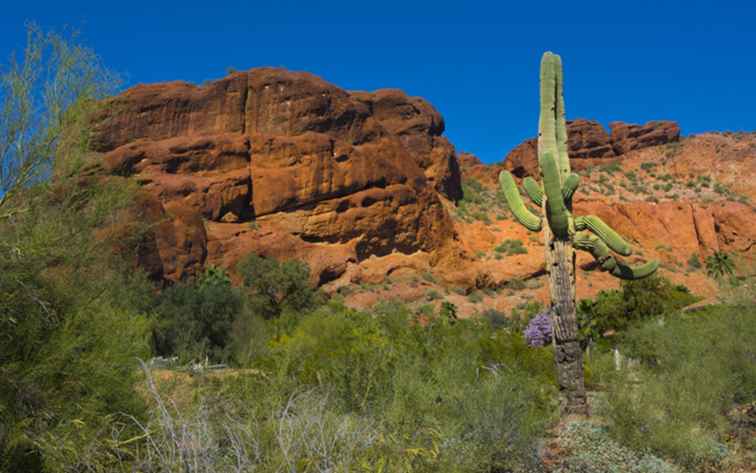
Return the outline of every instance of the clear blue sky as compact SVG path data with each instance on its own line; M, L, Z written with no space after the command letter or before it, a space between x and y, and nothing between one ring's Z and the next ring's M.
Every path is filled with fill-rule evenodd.
M613 120L642 122L653 119L679 120L685 135L710 130L756 130L756 1L547 1L485 2L399 1L301 2L274 0L259 2L193 0L69 1L11 0L3 5L0 20L0 56L4 62L12 50L24 47L24 21L33 20L46 29L71 26L81 31L84 41L102 56L106 64L126 77L126 84L182 79L196 83L223 76L228 66L240 69L268 65L310 71L346 89L370 90L391 86L428 99L445 115L448 135L460 151L471 151L489 163L500 160L514 145L537 132L538 64L541 53L550 49L562 55L564 61L567 117L594 118L605 124Z

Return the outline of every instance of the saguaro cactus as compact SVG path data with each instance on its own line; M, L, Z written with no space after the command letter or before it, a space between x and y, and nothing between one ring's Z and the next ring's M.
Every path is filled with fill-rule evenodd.
M541 177L541 184L530 178L524 178L523 188L534 204L542 209L545 219L529 210L524 203L512 175L507 170L500 173L499 182L508 204L518 222L531 231L542 231L545 247L545 267L549 279L552 320L558 383L560 388L563 415L588 415L588 408L584 385L583 356L578 337L575 295L575 249L587 251L596 259L599 268L621 279L639 279L650 275L656 271L658 263L653 261L632 268L611 252L628 257L631 252L630 245L598 217L592 215L576 217L572 216L572 197L579 183L579 176L571 172L568 152L563 93L563 78L561 58L549 51L542 56L540 76L540 108L538 150L538 159Z

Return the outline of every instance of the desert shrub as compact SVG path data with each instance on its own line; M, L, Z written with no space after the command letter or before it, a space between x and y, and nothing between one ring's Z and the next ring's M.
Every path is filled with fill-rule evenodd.
M475 304L482 302L483 298L482 292L478 291L472 291L467 297L468 301Z
M559 445L566 451L554 473L597 473L616 472L639 473L682 473L679 468L653 455L636 452L621 445L612 439L606 427L583 421L574 421L565 425L559 432Z
M504 312L491 308L487 309L481 314L484 319L488 321L493 329L497 329L501 328L508 327L510 324L509 320Z
M88 448L110 426L110 414L118 411L139 416L143 407L133 390L136 358L149 355L148 338L150 323L144 314L152 298L151 289L144 274L134 270L127 261L135 254L138 235L121 235L128 238L110 239L109 222L125 219L126 210L134 200L132 189L115 181L83 186L77 179L59 179L53 184L23 190L24 211L0 221L0 376L0 431L0 458L23 459L37 458L47 471L61 471L85 463L101 461L108 451ZM31 471L32 465L4 464L0 467L12 471ZM136 223L133 227L135 234L142 228ZM112 253L116 243L120 254Z
M607 331L621 331L639 321L676 310L698 300L684 286L674 285L666 279L656 275L639 280L631 281L622 281L620 290L600 291L595 300L585 299L578 302L578 320L581 332L586 339L593 340L599 340Z
M494 251L508 255L523 254L527 254L527 248L524 247L522 241L518 239L505 239L502 243L495 247Z
M479 220L487 224L491 224L491 220L489 216L486 212L481 210L482 211L476 211L472 213L472 217L477 220Z
M426 299L429 301L437 300L442 298L441 294L436 290L432 289L431 289L426 292Z
M640 165L640 167L641 169L648 172L649 171L653 169L657 166L657 163L653 162L645 162Z
M504 286L508 289L515 291L526 289L528 287L526 281L520 278L514 278L507 281Z
M689 270L697 270L701 268L701 263L697 253L696 253L691 254L691 255L687 261L687 265Z
M317 306L320 300L320 295L310 286L309 279L310 274L309 268L305 263L298 260L288 260L280 262L272 258L267 258L254 254L250 254L238 263L237 270L242 277L244 286L248 289L248 297L259 313L266 318L272 318L280 316L285 311L301 311L311 309Z
M380 441L366 455L387 465L390 471L486 471L495 466L520 466L534 462L533 437L542 429L554 406L553 356L550 350L529 350L521 335L492 329L489 324L440 316L421 324L412 324L410 311L396 303L381 304L371 313L358 312L331 302L302 317L290 332L271 341L272 353L279 378L287 390L310 389L331 393L331 410L373 420L373 425L380 426Z
M452 321L457 319L458 310L456 305L452 303L447 301L443 301L440 308L439 315L443 320Z
M530 301L520 304L513 309L510 316L512 330L522 334L530 320L543 310L543 306L539 301Z
M756 400L756 366L753 361L756 354L752 341L756 335L756 311L751 304L736 306L714 306L692 314L677 313L660 320L654 319L628 331L623 338L622 348L628 355L641 361L640 369L621 372L617 381L610 385L608 416L611 421L611 433L624 444L639 450L654 452L687 467L718 466L729 453L723 441L728 424L723 414L736 403L748 403Z
M600 171L611 175L617 172L621 171L621 166L619 162L617 161L612 161L612 162L599 166Z
M480 182L473 178L468 178L463 180L462 184L463 200L467 203L475 204L479 205L484 203L485 200L484 195L485 190Z
M162 356L178 356L182 361L203 360L207 357L214 362L228 362L231 356L229 348L233 323L241 308L241 298L238 290L232 286L230 280L224 271L218 268L210 267L194 282L177 284L165 290L160 294L155 310L158 320L153 332L153 344L155 352Z
M300 382L309 385L325 384L333 387L348 408L365 407L376 395L381 383L385 381L395 364L398 354L391 351L391 343L377 318L332 304L304 316L292 333L281 337L273 342L273 351L280 360L280 366Z
M734 274L735 265L731 255L725 252L716 252L705 259L705 261L707 274L711 277L716 278L720 278Z

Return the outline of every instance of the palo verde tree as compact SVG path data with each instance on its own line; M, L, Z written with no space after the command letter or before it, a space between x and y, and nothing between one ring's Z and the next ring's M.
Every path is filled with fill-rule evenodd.
M584 385L583 356L578 334L575 294L575 249L587 251L596 259L599 268L621 279L639 279L650 275L656 271L658 264L655 260L636 267L628 266L611 252L628 257L631 253L630 245L598 217L592 215L572 217L572 197L579 184L579 176L571 172L568 150L563 93L563 79L561 57L548 51L542 57L540 76L540 109L538 147L538 161L542 180L540 184L530 177L524 179L523 188L534 204L542 208L545 219L531 212L524 204L512 175L507 170L500 173L499 182L508 204L518 222L531 231L542 232L545 246L545 268L549 278L551 302L550 309L553 329L558 382L561 394L562 414L588 415L588 408Z

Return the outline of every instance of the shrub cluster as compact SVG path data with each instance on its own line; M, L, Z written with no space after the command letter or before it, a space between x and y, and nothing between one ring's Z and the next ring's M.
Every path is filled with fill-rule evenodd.
M640 361L640 367L611 373L608 384L608 403L604 413L610 421L610 434L623 444L638 451L647 451L672 460L677 464L694 470L723 471L731 452L728 441L731 427L725 415L735 405L752 403L756 397L756 351L752 342L756 336L756 310L751 303L743 305L715 306L691 314L679 313L649 320L623 334L620 349L628 356Z

